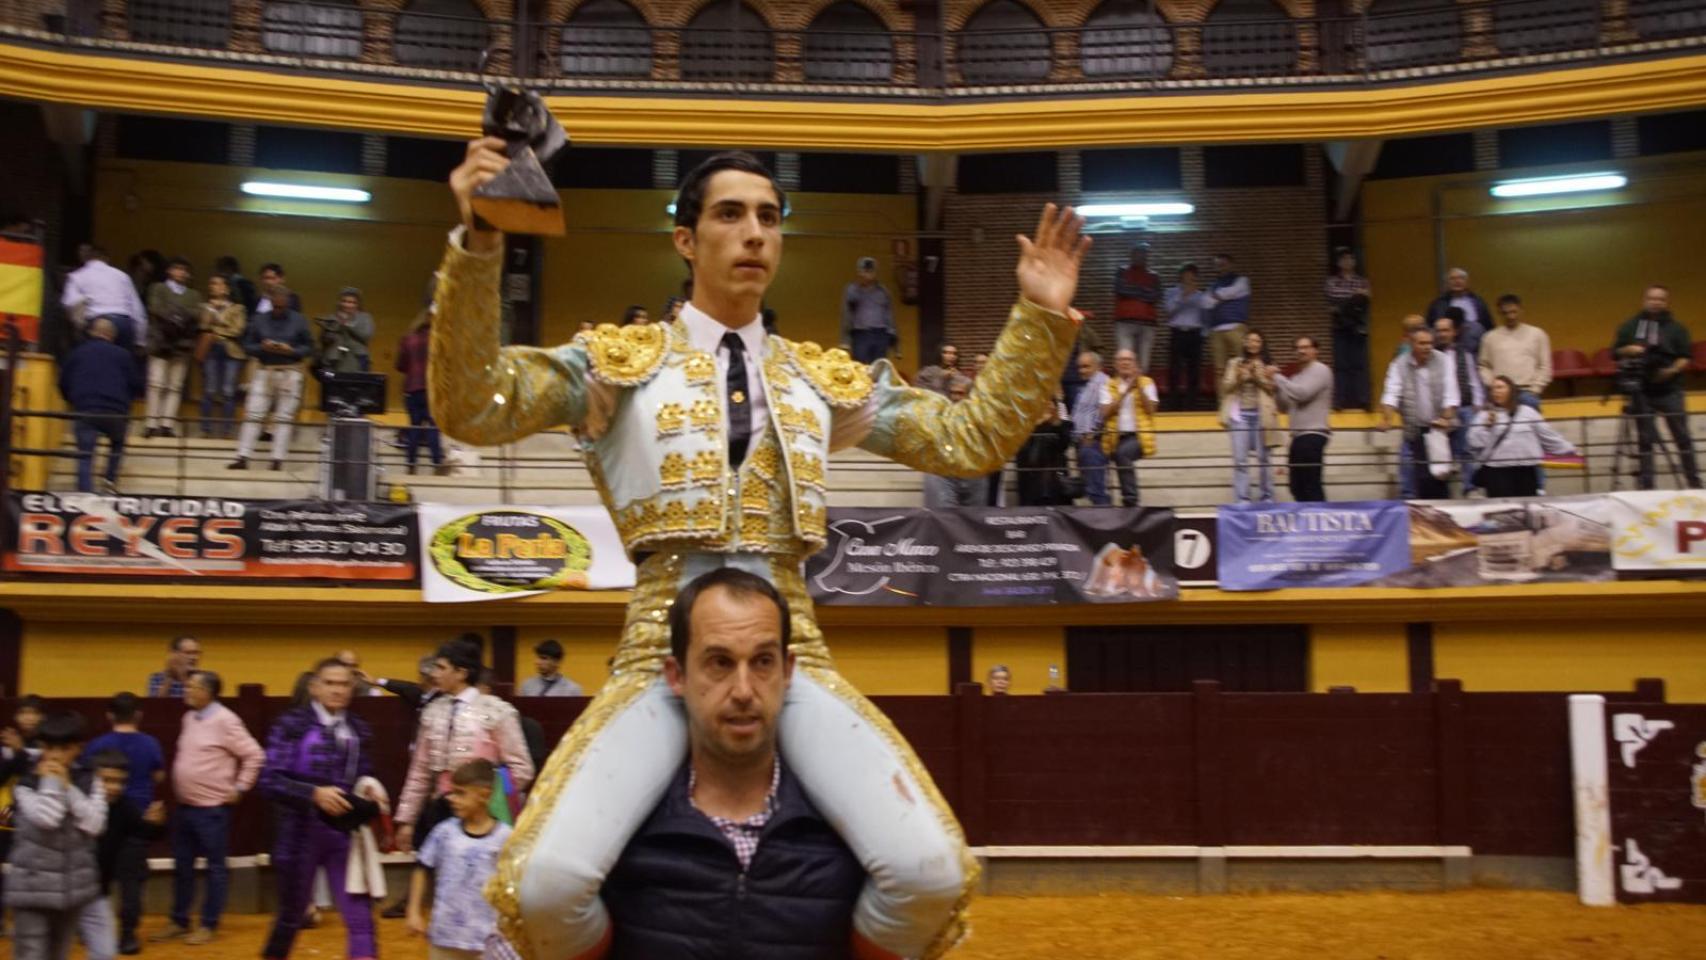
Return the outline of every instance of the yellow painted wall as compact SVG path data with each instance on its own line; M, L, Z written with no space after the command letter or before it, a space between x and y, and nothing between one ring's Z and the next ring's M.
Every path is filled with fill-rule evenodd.
M1309 642L1310 670L1310 690L1323 693L1333 686L1350 686L1361 692L1406 692L1409 688L1407 637L1404 623L1324 623L1311 626Z
M891 626L875 627L841 626L827 632L832 655L840 674L866 695L937 695L948 693L948 663L946 633L942 627L915 627L899 623Z
M1664 678L1669 702L1706 702L1706 643L1702 643L1699 622L1686 620L1637 620L1623 623L1539 620L1516 627L1508 623L1438 623L1434 630L1435 676L1462 680L1468 691L1514 690L1627 690L1640 677Z
M1010 694L1041 694L1048 683L1047 671L1050 665L1059 665L1066 688L1070 689L1070 676L1067 675L1065 628L1057 626L1012 628L994 627L977 627L973 633L972 680L987 685L987 672L997 664L1009 667L1012 675Z
M1562 168L1499 171L1453 176L1367 182L1362 193L1366 266L1373 288L1372 358L1379 377L1399 338L1402 315L1422 311L1439 292L1445 267L1460 265L1471 272L1471 285L1496 311L1496 298L1507 291L1520 295L1527 309L1527 318L1549 331L1554 349L1577 348L1589 354L1610 344L1616 325L1639 310L1642 290L1649 282L1670 285L1674 313L1698 337L1706 336L1706 274L1699 269L1699 252L1706 247L1706 154L1681 154L1667 157L1619 160ZM1564 208L1560 199L1494 200L1487 191L1494 180L1588 169L1621 171L1631 179L1626 190L1569 202L1604 202L1590 208ZM1436 255L1436 191L1445 262Z
M456 213L447 187L436 182L149 161L107 160L96 171L94 207L95 237L121 266L130 253L147 247L191 259L201 288L218 255L236 255L252 280L262 262L282 262L310 318L332 312L338 291L347 284L361 288L378 327L372 344L376 371L391 372L397 341L415 317ZM582 320L618 322L626 305L637 302L657 314L666 298L676 293L686 270L673 252L665 207L672 193L658 190L578 190L561 192L570 234L545 241L541 342L556 344L571 337ZM896 293L890 239L913 237L914 198L797 193L790 198L794 212L785 229L785 261L769 299L787 336L833 344L839 337L839 297L860 255L877 255L891 293ZM367 205L306 204L246 197L237 188L248 178L356 187L373 193ZM916 356L916 309L898 304L896 318L909 371ZM393 403L398 404L399 381L392 377ZM286 215L293 209L313 216Z
M299 674L319 660L347 647L358 651L364 669L372 675L416 679L418 659L465 630L481 629L480 625L394 628L365 625L342 632L323 624L291 625L186 624L178 631L139 630L126 624L86 623L26 623L21 660L20 690L47 696L101 696L122 690L143 693L148 675L163 668L170 637L186 633L197 637L203 646L202 666L219 674L229 692L246 683L263 683L269 695L289 695Z

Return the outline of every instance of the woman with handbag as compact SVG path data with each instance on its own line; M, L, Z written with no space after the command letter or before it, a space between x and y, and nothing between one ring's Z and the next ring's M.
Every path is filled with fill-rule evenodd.
M244 304L232 300L229 281L225 276L216 274L208 280L208 298L202 306L199 337L195 350L196 361L203 369L203 379L200 406L203 436L228 439L233 437L237 382L247 358L241 343L249 321ZM222 412L217 424L210 418L216 405Z
M1234 465L1233 484L1236 501L1246 503L1253 501L1247 461L1254 455L1259 461L1259 491L1254 498L1257 502L1270 503L1274 500L1270 452L1280 441L1275 393L1275 369L1269 360L1263 335L1253 330L1245 333L1241 355L1229 360L1222 374L1220 423L1231 432Z
M1490 406L1469 429L1467 442L1475 457L1475 483L1485 489L1489 497L1497 498L1538 496L1538 468L1545 455L1577 455L1577 448L1548 425L1538 410L1520 403L1521 390L1510 377L1498 376L1489 390Z

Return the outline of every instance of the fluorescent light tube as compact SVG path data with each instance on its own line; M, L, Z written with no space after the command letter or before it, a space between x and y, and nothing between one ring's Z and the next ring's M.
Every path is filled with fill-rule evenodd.
M1077 207L1075 212L1086 218L1114 217L1129 218L1153 216L1184 216L1194 213L1194 205L1186 202L1153 201L1147 202L1107 203L1089 204Z
M240 189L243 193L255 196L289 199L316 200L350 203L368 203L371 199L370 192L358 189L258 181L242 182Z
M1593 173L1512 180L1495 183L1490 191L1493 197L1506 198L1533 197L1560 194L1614 190L1623 188L1628 182L1626 176L1610 172Z

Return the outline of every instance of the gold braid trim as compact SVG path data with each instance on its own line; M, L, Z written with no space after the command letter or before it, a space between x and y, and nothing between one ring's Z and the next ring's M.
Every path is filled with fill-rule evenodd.
M787 353L796 369L803 373L814 388L830 406L843 409L858 408L868 399L875 387L868 367L855 361L843 350L836 348L825 351L815 342L794 343L780 338L774 338Z
M589 359L589 372L594 379L613 386L630 387L643 383L661 369L668 347L668 331L663 324L650 324L620 326L604 322L590 332L577 334L576 341L584 345Z

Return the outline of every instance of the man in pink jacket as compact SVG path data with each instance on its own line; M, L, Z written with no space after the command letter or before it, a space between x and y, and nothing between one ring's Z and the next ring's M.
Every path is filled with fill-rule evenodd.
M235 714L217 701L222 687L220 676L207 670L192 673L185 688L184 703L190 708L183 717L172 770L172 783L178 803L172 841L174 860L174 884L171 926L149 938L156 943L181 938L185 944L205 944L214 940L228 891L227 849L232 809L255 784L264 760L264 751ZM195 861L198 856L206 857L208 878L200 928L192 930L189 923L195 883Z

